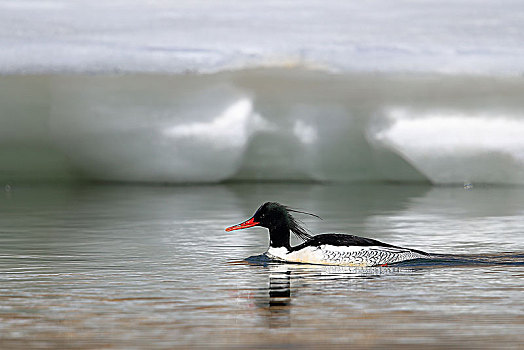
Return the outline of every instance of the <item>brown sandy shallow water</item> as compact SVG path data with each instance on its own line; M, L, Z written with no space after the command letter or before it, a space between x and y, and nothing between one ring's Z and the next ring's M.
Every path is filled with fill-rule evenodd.
M0 195L0 349L136 349L213 348L305 348L518 349L524 344L524 189L481 187L473 189L383 185L347 186L298 184L272 184L258 185L246 183L214 186L158 187L122 186L15 186ZM260 203L267 200L275 200L320 214L325 220L303 219L313 232L349 232L435 253L458 254L470 258L458 263L423 263L377 268L367 268L280 264L242 261L246 257L263 253L267 246L267 234L262 228L226 233L223 228L247 218Z

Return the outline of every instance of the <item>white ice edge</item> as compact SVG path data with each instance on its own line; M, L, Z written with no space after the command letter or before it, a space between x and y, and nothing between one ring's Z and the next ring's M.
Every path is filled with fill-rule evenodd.
M468 76L371 74L333 74L302 69L257 69L206 75L34 75L0 77L0 140L0 180L9 183L13 181L75 179L79 176L97 180L172 183L235 180L368 181L430 182L437 184L491 183L500 184L524 184L524 82L521 78Z
M128 0L107 1L26 0L0 0L0 74L76 72L81 73L139 72L146 73L177 73L190 72L209 73L265 66L284 66L288 65L317 66L340 72L420 72L455 74L478 74L518 76L524 74L524 2L511 0L451 1L395 1L381 0L361 2L306 0L300 2L264 1L248 0L240 2L231 0L203 1L161 1L147 2Z

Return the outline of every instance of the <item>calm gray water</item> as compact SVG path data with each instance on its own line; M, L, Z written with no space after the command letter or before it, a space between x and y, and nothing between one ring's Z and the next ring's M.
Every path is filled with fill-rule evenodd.
M194 347L253 348L313 348L323 346L420 349L445 348L522 348L524 341L524 266L517 255L524 253L524 189L511 187L462 189L419 186L381 185L350 186L295 184L245 184L176 187L102 186L59 187L39 186L15 186L0 191L0 348L70 348L165 349ZM319 214L324 220L303 216L303 220L313 232L350 232L396 244L438 253L467 254L484 257L504 252L514 264L472 264L405 266L378 268L350 268L304 265L255 265L242 262L243 258L265 252L268 242L267 232L261 228L225 233L224 228L248 218L261 203L269 199Z

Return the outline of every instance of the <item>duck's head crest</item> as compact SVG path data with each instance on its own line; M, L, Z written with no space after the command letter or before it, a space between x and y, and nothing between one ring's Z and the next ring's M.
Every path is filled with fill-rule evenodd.
M291 208L276 202L266 202L258 208L253 217L254 221L260 223L257 225L270 229L283 226L288 227L293 234L300 239L306 241L312 237L302 222L296 219L291 213L292 212L300 213L313 216L319 218L317 215Z

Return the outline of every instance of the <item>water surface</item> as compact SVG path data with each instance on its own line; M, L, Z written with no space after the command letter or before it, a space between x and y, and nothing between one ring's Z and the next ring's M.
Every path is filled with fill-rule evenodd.
M158 187L109 185L60 187L25 185L7 187L0 195L0 348L122 348L185 348L189 346L234 348L335 347L409 348L520 348L524 342L524 266L519 258L524 252L524 189L516 187L475 187L470 190L451 187L384 185L244 184L206 186ZM430 252L481 256L504 253L515 261L514 265L483 264L435 265L424 264L378 268L360 268L283 264L248 264L243 258L265 252L268 242L267 232L261 228L225 233L224 228L248 218L261 203L269 199L322 215L323 221L305 216L301 218L313 232L347 232Z

